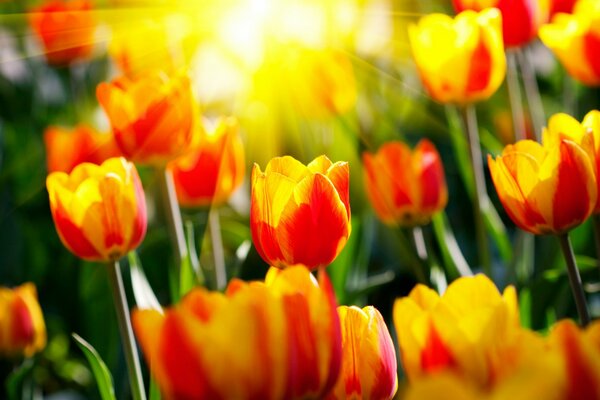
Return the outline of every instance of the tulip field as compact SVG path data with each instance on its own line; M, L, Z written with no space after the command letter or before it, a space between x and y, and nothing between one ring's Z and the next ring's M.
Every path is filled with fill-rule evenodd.
M113 0L21 0L0 2L0 400L372 399L600 399L600 1L594 0Z

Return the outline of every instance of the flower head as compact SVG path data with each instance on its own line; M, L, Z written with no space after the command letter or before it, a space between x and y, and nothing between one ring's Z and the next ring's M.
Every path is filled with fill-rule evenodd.
M479 13L468 10L459 14L454 18L441 14L431 14L423 17L417 25L409 26L409 37L414 58L423 83L431 97L439 102L464 104L489 98L498 88L504 79L506 64L501 34L501 15L497 9L486 9Z
M419 225L427 223L433 214L441 210L446 206L448 195L443 166L438 152L430 141L422 139L413 152L402 142L388 142L381 147L376 154L363 153L363 157L367 194L379 218L389 224L410 225Z
M40 306L38 302L36 287L31 283L27 283L13 289L0 287L0 355L11 355L22 354L28 357L41 350L46 346L46 330L44 320Z
M96 21L92 15L90 2L86 0L75 0L71 1L57 0L51 0L30 11L29 18L32 28L43 44L48 63L56 65L66 65L76 60L88 57L92 52L94 41L93 37L96 27Z
M122 77L110 83L101 83L97 88L97 96L111 123L116 142L125 156L137 163L163 165L186 152L195 138L196 103L192 94L189 78L183 74L175 74L171 77L159 71L152 71L133 79Z
M178 305L166 310L164 314L154 310L136 310L133 314L134 329L153 374L167 398L270 399L322 398L333 387L339 373L341 352L340 328L331 286L323 270L320 274L318 283L304 266L294 266L282 271L270 271L265 282L246 283L236 280L231 282L225 294L207 291L202 288L193 289Z
M253 242L262 258L270 265L282 268L289 265L302 264L312 269L330 264L346 244L351 228L349 196L349 165L345 162L332 163L326 156L320 156L306 166L289 156L273 158L263 172L255 163L252 174L251 215L250 218Z
M50 206L56 229L64 245L73 253L83 259L93 261L111 261L116 260L137 247L145 236L147 221L144 193L138 174L134 165L123 158L110 158L100 165L85 163L76 166L71 173L55 172L49 175L46 183L50 201Z
M241 184L244 178L245 166L244 148L239 134L237 121L233 118L224 118L219 120L212 130L202 135L199 144L195 149L171 162L169 166L173 176L178 198L180 204L189 207L200 206L219 205L227 201L230 196Z

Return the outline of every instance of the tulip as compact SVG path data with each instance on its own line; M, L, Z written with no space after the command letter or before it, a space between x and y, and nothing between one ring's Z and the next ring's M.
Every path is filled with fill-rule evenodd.
M473 277L462 277L450 284L443 296L421 284L417 285L408 296L395 301L393 314L404 370L411 382L435 373L448 372L460 374L478 387L486 387L512 370L520 362L521 358L538 351L540 346L536 337L520 328L516 291L513 286L507 286L502 295L490 279L481 274Z
M9 355L23 354L24 356L29 357L43 349L46 344L46 330L41 308L38 302L36 287L31 283L26 283L14 289L0 287L0 354Z
M527 139L505 147L501 155L494 159L488 154L488 162L492 178L501 202L513 222L522 229L535 234L561 234L582 223L593 212L597 199L597 191L594 162L589 155L594 153L594 142L592 133L588 132L582 139L582 147L571 140L558 139L556 144L547 143L543 146L536 142Z
M46 57L49 64L58 65L67 65L76 60L87 58L91 54L94 43L94 34L96 27L96 21L92 15L90 2L86 0L65 1L61 0L51 0L30 11L29 18L30 23L35 33L43 44Z
M318 157L306 166L289 156L272 158L263 173L256 163L252 172L251 213L250 218L252 238L258 252L267 264L281 268L296 264L303 264L312 269L330 264L337 256L345 245L350 234L351 226L349 196L349 167L347 162L332 163L326 156Z
M362 309L356 307L338 306L338 313L342 330L342 367L340 376L334 389L328 399L348 399L352 398L369 400L384 399L392 399L397 389L397 364L394 346L385 322L377 309L371 306L367 306Z
M97 96L111 123L116 142L125 156L132 161L143 164L163 165L181 155L189 149L195 135L196 104L192 94L189 78L182 74L170 76L154 70L134 79L123 77L117 79L110 83L101 83L97 88Z
M227 201L230 196L242 183L245 169L244 148L238 130L237 121L233 118L219 120L215 128L201 137L200 142L196 149L170 163L168 167L172 173L179 203L188 207L219 205Z
M519 47L525 45L536 37L539 27L547 19L547 9L540 0L453 0L453 5L457 12L461 12L465 10L471 10L480 11L484 9L493 7L499 9L502 15L502 30L504 43L506 47Z
M394 141L384 144L376 154L363 153L363 157L367 194L379 218L386 223L412 226L427 224L433 215L447 205L448 195L443 166L438 152L430 141L422 139L413 152L404 143Z
M594 0L589 1L583 0L577 3L573 14L557 14L551 23L541 27L539 34L542 41L554 53L566 70L572 77L586 85L593 86L600 86L600 33L596 27L600 24L600 3Z
M144 193L138 174L134 165L123 158L110 158L100 165L85 163L79 165L69 174L58 172L51 173L48 177L46 183L50 201L50 206L56 229L62 242L72 253L83 259L93 261L115 261L140 244L146 232L147 220Z
M497 9L487 9L478 13L469 10L461 13L454 18L441 14L430 14L421 19L418 24L409 26L409 37L414 58L422 80L430 96L438 102L465 104L489 98L498 88L504 79L506 64L501 34L501 15Z
M214 399L276 399L321 398L333 387L339 373L341 352L340 328L331 286L323 270L320 274L318 283L304 266L294 266L282 271L269 272L265 282L244 283L238 280L231 281L226 293L210 292L203 288L194 289L177 305L161 313L155 310L135 310L133 314L134 329L152 373L166 398L171 399L207 398Z
M73 129L68 129L52 126L47 128L44 133L44 141L46 149L47 163L48 172L53 172L60 171L68 173L76 166L81 163L88 162L96 164L100 164L108 158L119 156L119 151L112 135L100 133L88 126L84 125L80 125Z

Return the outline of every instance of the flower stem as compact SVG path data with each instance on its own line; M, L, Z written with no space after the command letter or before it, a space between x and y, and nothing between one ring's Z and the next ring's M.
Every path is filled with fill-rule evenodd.
M527 49L522 49L517 51L517 56L522 74L523 81L531 118L537 142L540 141L540 136L545 123L545 115L540 93L532 63L531 54Z
M590 316L588 311L584 292L581 278L576 263L574 254L568 234L568 233L558 235L563 254L567 265L567 269L569 280L574 297L581 324L584 327L588 325L590 321Z
M478 131L478 125L476 111L474 105L466 105L463 110L463 116L470 152L470 156L473 169L473 180L475 184L475 191L472 197L474 205L475 231L480 263L485 274L491 277L491 263L490 256L483 213L484 207L489 207L485 183L484 169Z
M512 51L507 51L506 55L507 61L507 69L506 76L508 92L513 124L513 128L515 137L515 141L526 139L526 130L523 107L522 106L521 92L519 83L517 65L516 54Z
M227 279L225 266L224 253L221 232L219 214L219 210L215 207L211 207L208 217L209 219L209 228L211 239L212 248L214 263L215 282L217 290L221 290L224 289L227 283Z
M133 333L130 319L129 308L127 303L126 296L120 271L120 265L118 260L108 264L108 273L114 301L118 324L124 350L131 388L132 396L134 400L146 400L145 392L136 344Z

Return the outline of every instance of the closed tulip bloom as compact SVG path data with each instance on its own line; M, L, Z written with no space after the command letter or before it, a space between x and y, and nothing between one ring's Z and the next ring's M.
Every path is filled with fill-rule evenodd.
M502 32L505 47L519 47L526 44L536 37L540 26L546 20L548 10L540 0L453 0L453 5L457 12L461 12L465 10L471 10L480 11L487 8L498 8L502 15Z
M80 125L72 129L69 129L53 126L47 128L44 133L44 140L46 151L46 155L48 172L53 172L60 171L68 173L77 165L84 162L88 162L96 164L100 164L107 159L118 156L120 153L112 135L101 133L86 125Z
M224 118L219 120L214 128L202 135L199 144L194 150L170 163L169 168L172 172L173 179L176 189L178 200L181 205L189 207L219 205L227 201L230 196L242 183L245 171L245 160L243 143L239 134L237 121L233 118Z
M13 289L0 287L0 355L12 356L21 355L28 357L42 350L46 344L46 329L41 309L37 297L37 293L35 285L27 283Z
M377 309L371 306L361 309L357 307L338 306L338 312L342 333L342 369L336 385L328 399L362 399L366 400L391 399L397 390L397 362L394 346L385 322Z
M92 14L90 1L84 0L64 1L60 0L51 0L30 11L29 17L30 23L35 33L42 43L48 63L56 65L67 65L76 60L86 58L91 54L94 44L94 34L96 27L96 21Z
M518 307L515 288L509 285L501 294L491 280L484 275L460 278L449 285L443 296L421 284L417 285L408 296L395 301L393 314L403 366L407 376L411 382L434 373L451 372L462 375L478 387L486 387L512 370L522 357L538 350L539 346L533 334L523 331L520 327Z
M73 253L83 259L93 261L115 261L137 247L143 239L146 231L147 221L144 193L135 165L122 158L110 158L100 165L85 163L79 165L69 174L58 172L53 173L48 176L46 183L50 201L50 206L56 229L64 245Z
M397 141L385 143L375 154L363 153L364 173L368 197L379 218L385 223L411 226L425 224L429 222L433 214L443 209L447 205L448 195L443 166L438 152L430 141L423 138L412 152L406 144Z
M562 234L585 221L595 208L597 199L597 189L594 160L589 156L594 154L594 142L592 133L588 131L582 139L582 147L571 140L557 139L556 143L547 143L543 146L535 141L523 140L505 147L501 155L494 159L488 154L488 162L493 182L501 202L512 221L522 229L535 234Z
M500 86L505 76L506 64L502 39L500 12L496 9L486 9L479 13L468 10L459 14L454 18L441 14L431 14L423 17L418 24L409 26L409 37L413 55L423 83L431 97L438 102L464 104L489 98Z
M134 329L152 373L167 399L277 399L322 398L333 386L339 373L341 352L340 328L331 286L324 272L320 274L318 283L304 266L296 266L279 272L269 273L265 282L246 283L233 279L225 294L200 288L193 289L179 304L161 313L155 310L136 310L133 314Z
M117 79L110 83L101 83L97 88L97 97L100 104L104 109L111 123L115 139L125 157L137 163L159 165L163 165L181 155L188 150L195 137L196 103L192 94L189 78L183 74L167 75L161 72L153 71L134 79L123 77Z
M600 26L600 3L594 0L582 0L577 3L573 14L558 14L553 18L552 23L543 26L539 31L540 38L545 45L550 48L566 70L572 77L586 85L593 86L600 86L600 30L596 27Z
M250 219L253 242L259 254L269 265L281 268L291 265L302 264L312 269L330 264L344 247L350 234L351 228L349 196L349 167L347 162L332 163L326 156L318 157L306 166L289 156L272 158L263 172L255 163L252 174L251 213Z

